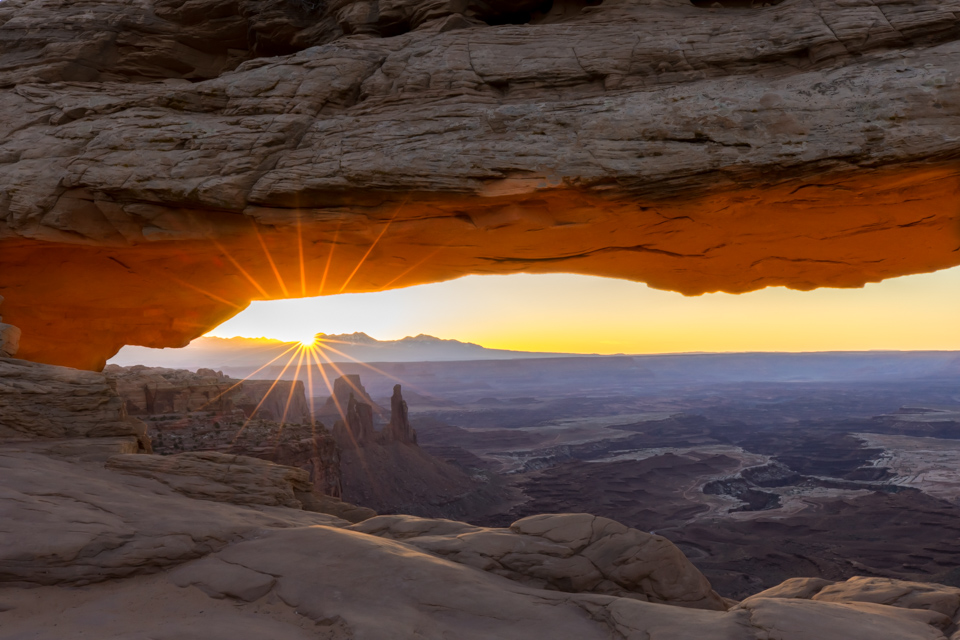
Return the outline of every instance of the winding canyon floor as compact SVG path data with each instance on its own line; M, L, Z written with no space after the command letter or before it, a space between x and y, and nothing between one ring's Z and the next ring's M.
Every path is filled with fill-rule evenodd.
M933 376L889 369L829 380L767 378L765 382L656 379L613 375L592 362L596 376L551 376L528 362L514 364L513 376L474 374L472 388L453 387L455 377L440 375L445 368L455 369L460 363L433 364L433 387L425 374L413 384L425 402L410 401L414 424L424 450L500 483L502 501L457 517L488 526L501 526L534 513L588 512L616 519L632 527L666 536L687 554L723 596L740 599L796 576L843 579L853 574L960 584L960 377L948 369ZM369 387L377 388L376 377L365 374Z

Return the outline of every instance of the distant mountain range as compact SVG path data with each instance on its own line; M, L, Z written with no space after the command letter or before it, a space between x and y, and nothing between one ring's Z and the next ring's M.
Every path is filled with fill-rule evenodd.
M332 362L341 363L358 361L371 363L382 362L436 362L541 358L568 356L574 354L530 352L490 349L476 344L422 334L397 340L380 341L362 332L333 335L318 334L321 338L320 346ZM185 369L261 366L298 343L264 338L230 338L202 337L183 348L154 349L134 346L125 347L108 362L124 366L139 364ZM278 364L286 362L284 357Z

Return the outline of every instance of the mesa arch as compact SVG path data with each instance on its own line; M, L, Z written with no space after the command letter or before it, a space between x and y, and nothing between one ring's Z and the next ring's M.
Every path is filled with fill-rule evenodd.
M18 357L96 370L123 345L181 346L258 299L369 291L448 279L469 273L572 272L627 278L692 295L713 291L744 292L778 284L797 288L853 285L960 265L960 0L884 4L794 0L761 9L703 9L683 0L511 3L342 0L322 6L278 0L176 3L168 0L99 3L5 0L0 7L0 224L0 314L23 330ZM48 23L50 12L65 17L69 31Z

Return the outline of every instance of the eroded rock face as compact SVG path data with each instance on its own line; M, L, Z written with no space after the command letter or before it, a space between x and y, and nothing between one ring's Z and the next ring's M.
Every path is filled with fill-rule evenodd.
M239 504L255 504L302 508L302 504L295 497L294 491L308 492L312 489L308 474L302 470L253 458L213 452L188 452L171 456L119 455L106 460L106 468L159 480L176 491L190 497Z
M417 443L416 433L409 422L408 407L406 401L402 398L401 385L397 384L394 387L391 399L391 407L390 422L385 426L383 436L385 440L393 441L402 443L413 444Z
M17 352L19 348L19 340L21 333L20 329L12 325L8 324L2 322L2 317L0 317L0 357L6 358L13 357ZM3 301L3 297L0 295L0 305Z
M0 447L0 467L4 480L0 508L5 525L0 546L0 582L37 584L86 583L151 572L203 556L262 527L347 523L330 516L293 509L267 506L255 508L191 499L154 479L106 470L100 465L82 464L55 459L6 444Z
M864 603L931 612L940 615L935 624L945 630L960 621L960 589L935 583L924 583L876 577L855 577L841 582L837 582L816 578L794 578L744 600L741 606L749 606L755 600L771 598L798 599L838 603Z
M116 455L107 459L105 465L107 469L154 479L190 498L243 505L280 506L328 514L352 522L359 522L376 515L373 510L353 505L316 491L309 473L301 469L246 456L234 455L211 451L199 451L166 456L150 455Z
M116 383L117 390L123 399L128 414L137 416L183 414L204 411L222 413L237 411L248 417L256 413L260 418L280 422L290 421L296 423L309 422L310 413L306 400L303 383L298 381L248 380L235 380L209 369L201 369L194 373L186 370L144 366L122 367L112 365L104 370Z
M195 451L209 451L264 459L282 465L297 467L308 473L313 491L335 499L342 495L339 447L323 423L312 420L302 381L236 380L206 368L193 372L187 370L140 366L122 367L110 365L104 371L114 383L128 413L143 420L147 426L154 451L163 455Z
M0 620L4 636L46 639L87 636L102 638L202 638L214 640L408 638L516 639L739 640L942 640L955 631L960 589L863 577L836 584L820 580L791 581L727 609L701 574L666 539L586 514L541 515L522 519L507 529L486 529L459 522L398 516L376 518L352 527L339 518L298 509L307 480L305 472L252 459L211 453L163 457L140 454L117 456L104 463L35 449L39 438L0 439ZM53 387L53 379L75 376L105 380L103 375L31 364L22 375L30 383Z
M664 538L635 530L608 519L585 514L560 514L527 517L514 523L507 529L482 528L446 520L431 520L402 516L382 516L354 525L352 529L391 539L397 539L450 560L512 579L531 586L575 593L600 593L693 608L722 611L728 608L705 578L674 545Z
M557 564L556 558L595 539L617 538L621 524L582 516L550 516L518 522L516 531L486 530L451 521L395 519L380 536L347 529L340 519L283 507L233 505L188 498L158 481L2 447L0 457L4 480L0 507L5 525L0 532L0 600L4 634L48 639L94 634L100 638L133 638L147 629L157 638L257 639L266 637L319 638L452 637L481 640L493 637L521 640L555 638L662 640L694 638L709 640L846 640L863 636L876 640L944 640L944 615L933 608L912 608L861 600L827 601L757 597L730 611L684 608L611 595L542 589L481 570L459 557L427 548L460 542L476 551L510 547L532 560L528 575ZM640 560L627 543L620 548L621 554ZM56 626L51 625L50 612L56 610ZM653 566L664 562L650 553Z
M0 358L0 440L9 438L17 440L89 439L116 438L127 441L134 451L150 451L150 441L143 422L126 414L123 403L113 383L103 374L35 363L16 359Z
M20 355L29 359L98 369L121 345L180 346L245 307L249 300L373 290L442 280L469 273L572 272L629 278L690 294L714 291L743 292L767 286L847 286L960 264L960 141L958 0L924 0L903 4L794 0L758 9L703 9L684 0L529 3L343 0L315 8L282 2L65 2L5 0L0 15L0 252L6 317L24 331Z

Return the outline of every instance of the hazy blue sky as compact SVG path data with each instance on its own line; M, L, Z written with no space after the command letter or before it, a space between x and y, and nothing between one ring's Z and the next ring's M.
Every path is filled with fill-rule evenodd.
M335 333L365 332L378 339L395 339L423 333L477 343L493 348L590 353L649 353L662 352L771 350L960 349L960 268L894 279L860 289L823 289L802 293L778 287L742 295L712 294L692 298L626 281L574 275L469 276L455 281L382 292L256 303L209 334L223 337L240 336L306 340L316 332Z

